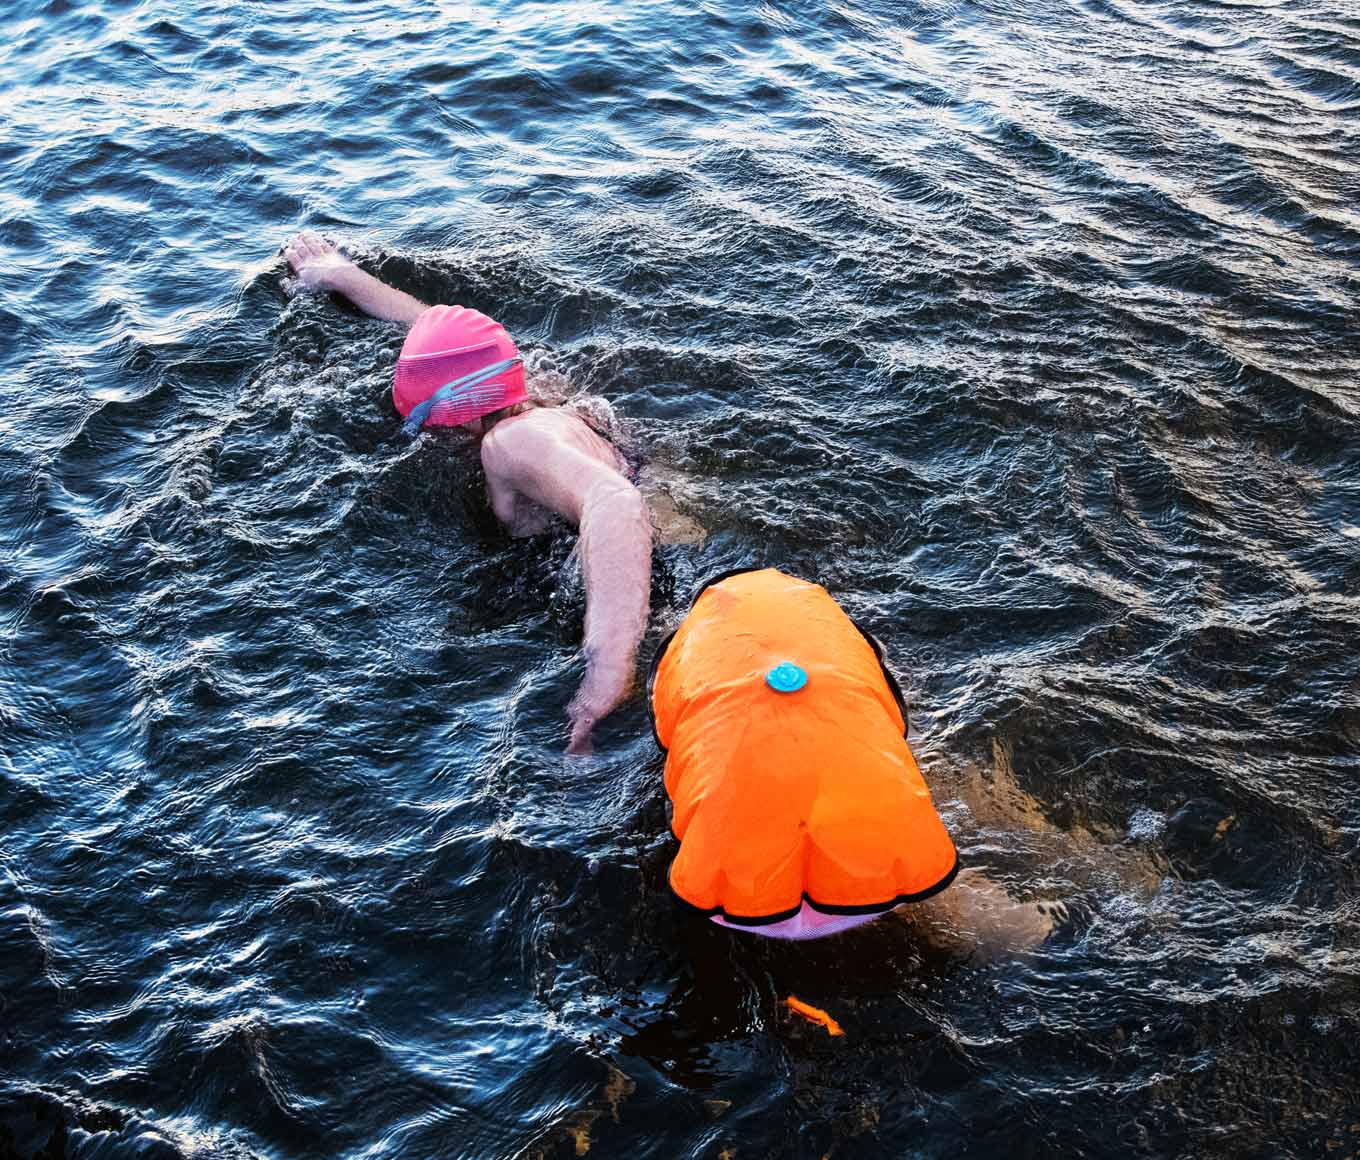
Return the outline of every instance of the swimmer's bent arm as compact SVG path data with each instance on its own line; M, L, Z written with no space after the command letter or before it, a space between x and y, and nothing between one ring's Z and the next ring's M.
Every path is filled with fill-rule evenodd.
M650 591L651 529L645 502L636 488L620 476L615 481L597 483L586 494L581 517L579 547L586 597L583 650L588 670L568 709L572 724L570 748L574 751L588 750L592 726L622 701L633 683L636 652L646 626Z
M392 287L362 270L346 257L330 242L311 231L302 231L285 246L284 253L296 276L296 283L306 290L341 293L369 316L411 325L429 307L416 298Z
M586 611L583 644L587 672L567 711L572 721L570 751L588 752L592 727L623 700L633 682L636 652L647 622L650 591L651 527L646 505L638 490L615 470L537 426L532 412L498 424L482 442L481 455L493 504L502 519L512 516L515 497L520 495L570 521L580 529L579 551L586 596Z

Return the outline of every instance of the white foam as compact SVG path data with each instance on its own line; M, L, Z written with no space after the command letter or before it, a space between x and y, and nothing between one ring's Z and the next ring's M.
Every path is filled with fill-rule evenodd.
M1165 828L1166 822L1165 814L1140 806L1130 816L1128 824L1128 836L1132 839L1141 841L1153 839L1161 835Z

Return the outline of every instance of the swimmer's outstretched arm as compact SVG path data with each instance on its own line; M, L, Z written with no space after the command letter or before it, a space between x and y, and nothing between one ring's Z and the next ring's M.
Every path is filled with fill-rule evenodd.
M410 325L428 308L426 304L366 273L341 253L333 244L312 231L303 230L285 245L284 254L296 276L295 284L306 290L341 293L369 316Z

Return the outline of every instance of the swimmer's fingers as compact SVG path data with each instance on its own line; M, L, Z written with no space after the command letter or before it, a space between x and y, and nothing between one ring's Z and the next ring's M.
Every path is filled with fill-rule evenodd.
M594 719L587 717L573 717L569 743L566 751L569 755L582 756L590 756L593 752L593 739L592 734Z
M291 261L296 269L316 256L316 250L306 230L296 236L289 245L288 252Z
M305 259L297 238L293 238L283 248L283 255L292 269L296 272L301 264Z
M302 264L321 256L334 248L320 238L314 231L302 230L285 244L283 253L295 270Z
M318 257L335 252L337 247L332 242L311 230L302 230L299 235L299 241L303 243L310 257Z
M280 280L280 287L287 297L291 298L314 288L305 274L305 261L295 257L291 254L286 254L291 268L292 274L285 273Z

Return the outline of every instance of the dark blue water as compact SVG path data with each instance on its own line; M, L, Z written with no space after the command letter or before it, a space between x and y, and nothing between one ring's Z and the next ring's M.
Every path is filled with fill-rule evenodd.
M0 74L0 1157L703 1157L1352 1156L1360 1154L1360 769L1360 13L1349 0L849 0L845 4L201 3L6 3ZM456 434L401 441L387 392L401 332L324 298L284 298L277 246L304 225L348 242L364 266L414 294L493 312L521 339L541 390L607 399L618 436L707 540L658 548L650 643L675 624L695 581L722 568L769 563L823 582L885 642L913 700L922 763L964 855L1024 898L1077 898L1083 915L1034 953L988 958L938 951L895 922L801 948L730 935L673 907L661 765L636 698L599 731L593 761L561 757L583 602L568 535L512 543L484 503L473 448ZM833 1012L847 1032L833 1040L780 1005L790 992Z

